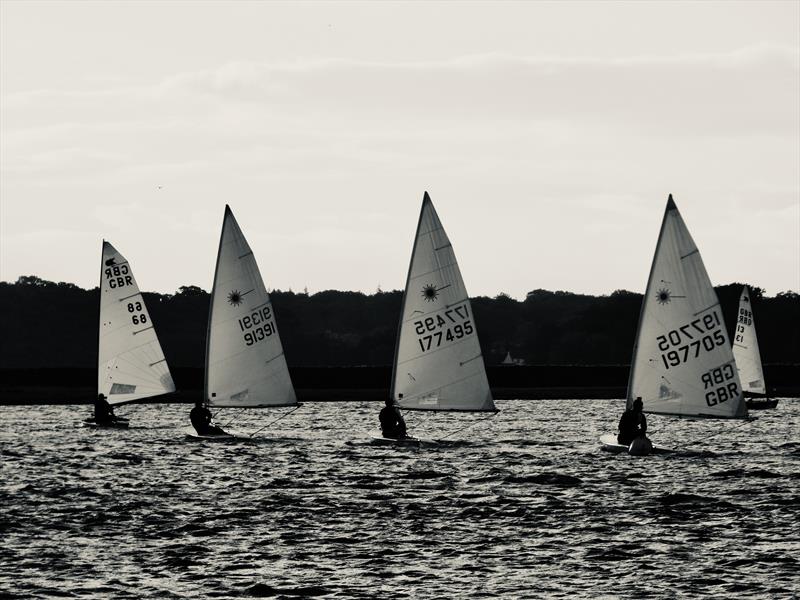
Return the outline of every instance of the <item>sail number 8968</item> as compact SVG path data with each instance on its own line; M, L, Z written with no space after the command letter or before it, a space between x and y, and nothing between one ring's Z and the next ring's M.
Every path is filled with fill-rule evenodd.
M143 310L143 306L141 302L137 301L136 303L127 303L127 309L129 313L139 313L137 314L132 314L131 320L134 325L144 324L148 321L146 313L142 312L138 312Z

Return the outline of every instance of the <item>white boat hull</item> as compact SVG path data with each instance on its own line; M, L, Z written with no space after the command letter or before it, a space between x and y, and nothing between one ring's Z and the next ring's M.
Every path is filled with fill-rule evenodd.
M252 439L250 436L238 434L233 432L225 432L224 434L208 435L204 435L198 434L196 430L192 427L187 427L182 430L186 438L194 440L215 441L247 440Z
M650 454L664 454L674 452L671 450L655 446L648 440L646 440L649 445L649 449L640 442L637 444L637 440L627 446L618 443L616 434L607 434L600 437L601 450L612 453L627 453L636 456L644 456Z

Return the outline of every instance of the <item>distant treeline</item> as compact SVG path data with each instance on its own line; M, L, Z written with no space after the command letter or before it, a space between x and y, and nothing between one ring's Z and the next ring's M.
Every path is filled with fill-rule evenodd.
M628 365L643 296L622 290L600 297L558 291L534 290L521 302L504 294L471 299L481 345L488 365L499 364L509 351L513 357L534 365ZM398 291L365 294L357 292L325 291L313 294L276 291L270 293L289 366L390 366L393 357L402 293ZM14 368L96 367L99 289L85 290L73 284L45 281L32 275L12 283L0 282L0 367ZM185 286L175 294L143 293L169 364L174 367L203 367L209 294L196 286ZM751 286L751 297L763 361L774 364L800 363L800 295L791 291L782 293L766 298L759 287ZM742 285L736 283L716 288L730 335Z

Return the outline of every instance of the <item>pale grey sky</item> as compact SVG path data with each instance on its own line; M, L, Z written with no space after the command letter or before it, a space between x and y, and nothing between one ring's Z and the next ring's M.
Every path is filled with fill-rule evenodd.
M11 282L23 273L95 287L98 277L101 238L107 238L129 259L142 289L169 292L189 283L210 289L224 205L229 203L256 254L267 286L282 289L397 289L403 286L423 190L428 190L453 243L470 294L523 296L535 287L593 293L644 289L667 195L672 192L716 284L744 281L765 287L769 293L800 288L800 2L328 3L189 2L14 2L0 1L0 278Z

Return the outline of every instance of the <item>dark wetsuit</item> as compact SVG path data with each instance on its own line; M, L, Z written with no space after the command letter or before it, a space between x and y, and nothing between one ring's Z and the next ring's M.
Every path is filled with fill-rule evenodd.
M643 413L632 410L626 410L621 417L619 424L618 443L625 445L629 445L632 441L638 437L646 435L647 427L646 419Z
M380 411L379 418L383 436L387 438L391 438L396 439L406 437L406 425L402 416L397 408L393 406L386 406Z
M195 406L190 413L190 419L193 426L199 435L221 435L226 433L220 428L211 424L212 415L208 408L204 406Z
M95 424L101 425L110 424L116 420L113 414L113 410L107 400L103 399L96 399L94 407Z

